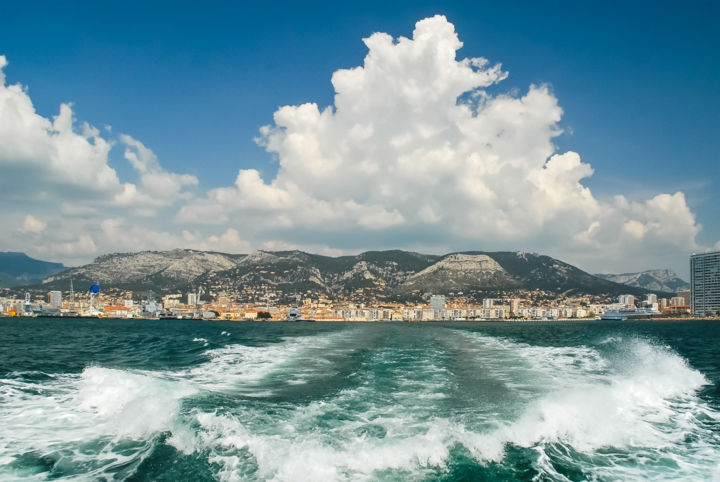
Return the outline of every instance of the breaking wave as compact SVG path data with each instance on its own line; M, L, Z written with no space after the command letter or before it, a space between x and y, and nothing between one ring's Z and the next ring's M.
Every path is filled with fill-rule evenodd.
M63 375L15 373L0 382L0 478L128 478L160 447L170 447L181 457L194 458L219 480L352 480L452 478L460 465L477 470L493 470L508 477L527 477L527 467L512 462L517 458L528 461L533 478L625 480L639 478L701 480L720 479L720 415L699 394L710 381L673 350L645 339L616 337L586 346L538 346L467 331L442 328L405 340L352 330L283 339L275 343L251 345L234 344L206 350L206 362L180 370L146 371L89 366L78 374Z

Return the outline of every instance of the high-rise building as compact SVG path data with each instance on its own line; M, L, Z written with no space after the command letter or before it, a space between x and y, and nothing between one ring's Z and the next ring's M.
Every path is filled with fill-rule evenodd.
M432 295L430 299L430 304L433 315L436 319L444 318L444 315L446 299L444 295Z
M620 295L618 299L619 304L627 306L635 306L635 297L632 295L626 294L628 295Z
M198 302L197 295L196 293L188 293L187 296L187 304L190 306L195 306L197 303Z
M685 302L684 305L687 306L691 306L692 301L691 298L691 290L681 290L677 292L677 296L680 297L684 298Z
M652 305L658 302L657 295L653 294L648 294L647 297L646 304L651 305Z
M720 251L698 254L693 254L690 258L691 303L691 309L693 314L699 315L716 314L720 312Z
M678 297L672 297L670 300L670 306L677 307L687 306L686 304L685 306L685 301L684 297L676 296Z
M51 308L56 309L60 309L62 304L62 292L60 291L50 291L48 294L48 300Z
M512 315L514 315L519 312L520 306L520 299L514 298L510 300L510 310Z

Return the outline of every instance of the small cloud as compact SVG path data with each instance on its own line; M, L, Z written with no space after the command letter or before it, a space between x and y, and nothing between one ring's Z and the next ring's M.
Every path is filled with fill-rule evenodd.
M20 232L30 234L39 234L46 230L47 224L31 215L28 214L25 218L23 225L19 229Z

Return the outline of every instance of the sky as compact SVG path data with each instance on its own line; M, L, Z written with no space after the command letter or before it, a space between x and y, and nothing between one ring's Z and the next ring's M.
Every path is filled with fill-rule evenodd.
M1 7L0 49L0 250L21 251L38 258L77 266L105 253L188 248L244 253L259 249L297 249L333 255L397 248L436 253L464 250L525 250L551 255L592 272L625 272L668 267L686 277L689 253L720 247L719 135L720 119L720 5L716 2L586 2L402 2L241 4L164 2L16 2Z

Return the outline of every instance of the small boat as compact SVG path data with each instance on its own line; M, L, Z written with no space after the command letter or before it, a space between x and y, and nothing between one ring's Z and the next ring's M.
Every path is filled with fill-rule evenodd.
M293 322L298 321L302 321L313 322L315 321L313 317L308 318L310 319L305 319L300 309L296 307L289 309L285 321Z

